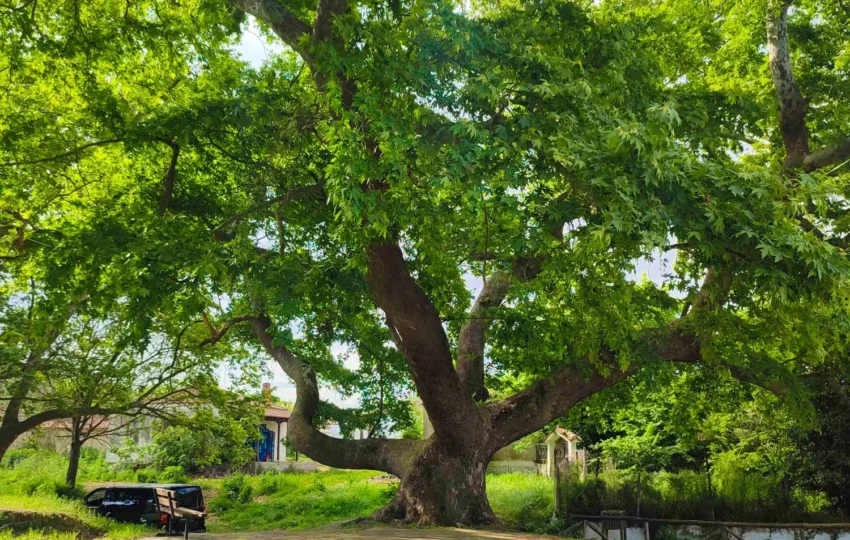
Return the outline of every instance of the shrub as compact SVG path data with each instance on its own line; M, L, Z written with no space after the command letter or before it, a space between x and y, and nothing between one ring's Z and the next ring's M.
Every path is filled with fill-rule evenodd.
M37 454L38 450L31 448L19 448L21 449L10 450L6 453L2 466L8 468L14 468L16 464Z
M267 496L279 492L283 483L279 481L281 476L276 470L274 473L268 472L260 476L258 486L258 494L262 496Z
M748 471L733 460L717 461L710 485L707 474L689 471L645 473L642 480L641 515L647 517L673 519L717 519L731 521L812 521L841 518L830 509L823 494L798 489L784 494L776 477ZM579 514L599 514L600 510L615 509L636 512L637 486L634 476L626 471L612 471L597 479L589 477L584 481L567 482L561 486L562 513Z
M175 425L155 424L153 435L153 442L142 449L143 454L158 468L165 468L171 466L179 466L185 471L196 473L208 468L218 467L237 468L244 465L255 458L255 450L245 442L256 437L256 426L257 419L250 416L233 418L203 407L179 424Z
M155 469L151 468L144 468L136 471L136 481L143 483L153 483L158 481L159 472Z
M252 500L253 492L253 487L242 473L238 473L230 476L223 481L222 486L224 492L224 496L229 499L238 503L247 503Z
M166 483L184 483L188 481L188 477L182 467L178 466L169 466L164 468L162 472L158 476L158 481Z
M60 498L76 500L82 499L85 494L83 488L78 485L74 487L71 487L63 483L55 484L54 489L55 494Z
M68 459L51 452L41 451L24 457L20 455L13 468L0 468L0 483L3 487L4 494L25 495L54 495L56 491L56 486L64 480L68 462Z

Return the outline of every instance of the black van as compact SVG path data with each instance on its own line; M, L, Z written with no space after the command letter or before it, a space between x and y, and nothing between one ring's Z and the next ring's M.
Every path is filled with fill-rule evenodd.
M155 488L161 488L176 491L178 504L183 507L203 512L206 512L201 486L185 484L122 484L94 489L83 498L86 506L104 516L121 522L146 524L150 526L163 528L168 525L169 516L158 512L155 505ZM205 519L191 520L190 526L193 532L205 532ZM184 527L182 519L174 519L173 530L182 531Z

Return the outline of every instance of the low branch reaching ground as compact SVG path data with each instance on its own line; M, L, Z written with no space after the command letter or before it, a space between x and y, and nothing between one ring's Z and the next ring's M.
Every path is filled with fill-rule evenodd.
M288 438L298 451L322 463L333 467L381 470L401 477L420 448L424 445L424 441L400 439L396 440L376 438L353 440L343 440L328 436L313 426L312 422L319 404L319 389L315 371L286 348L274 342L272 322L266 315L259 315L250 320L257 337L268 354L272 356L296 385L296 400L288 424Z

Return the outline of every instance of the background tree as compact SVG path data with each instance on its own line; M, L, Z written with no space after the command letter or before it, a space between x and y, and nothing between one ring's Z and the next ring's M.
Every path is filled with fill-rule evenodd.
M188 473L193 474L219 467L237 469L256 459L256 454L250 443L259 439L258 427L262 421L262 408L258 402L242 402L237 406L233 403L220 409L194 406L192 414L181 418L158 422L153 431L153 440L149 446L138 449L143 459L160 469L171 466L178 466Z

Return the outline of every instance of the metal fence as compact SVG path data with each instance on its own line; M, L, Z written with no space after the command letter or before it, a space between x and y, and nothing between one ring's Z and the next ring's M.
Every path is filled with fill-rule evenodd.
M627 529L635 528L642 532L643 540L650 540L661 526L669 526L687 528L691 531L697 527L704 533L699 536L700 540L743 540L747 530L762 529L792 531L795 540L805 540L811 537L811 532L829 531L833 537L843 532L850 533L850 523L772 523L695 520L678 520L627 516L621 511L603 511L601 515L570 515L571 525L560 534L576 538L580 530L582 538L588 530L606 540L612 540L612 530L618 540L627 540Z

